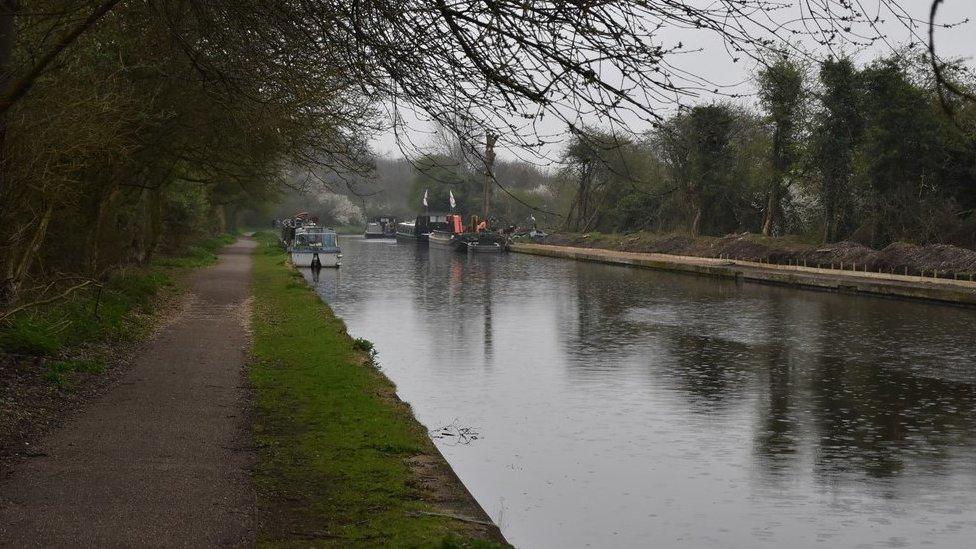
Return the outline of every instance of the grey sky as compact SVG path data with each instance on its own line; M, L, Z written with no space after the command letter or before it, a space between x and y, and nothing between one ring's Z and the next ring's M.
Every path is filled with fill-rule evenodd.
M685 54L672 61L676 66L722 86L725 92L751 94L754 89L750 79L756 68L753 62L733 62L718 37L703 31L672 29L661 35L663 39L672 43L680 41L702 51ZM403 157L403 151L412 156L433 144L433 125L407 115L408 138L398 141L392 131L386 131L373 140L372 144L376 153L391 157ZM976 66L973 59L976 54L976 21L970 21L955 28L938 30L936 43L939 54L947 58L963 58L971 66ZM945 0L939 12L940 21L946 23L963 21L968 18L976 20L976 0ZM882 28L892 44L899 46L911 41L911 34L902 24L889 20ZM545 163L547 158L555 158L559 147L558 143L543 149L543 158L533 158L522 150L501 150L499 156L503 158L526 158L538 163ZM905 0L900 4L916 19L927 21L931 0ZM539 125L540 132L558 141L565 129L562 123L550 116ZM860 51L847 49L863 62L891 50L880 42L876 47ZM715 97L711 94L704 94L688 102L711 100ZM654 107L663 111L673 109L674 105L658 105ZM642 130L641 123L634 117L633 129ZM927 28L920 28L915 31L924 37L927 32ZM755 103L751 96L739 100L750 104ZM814 50L819 56L827 52L821 48ZM585 120L589 123L600 123L596 120Z

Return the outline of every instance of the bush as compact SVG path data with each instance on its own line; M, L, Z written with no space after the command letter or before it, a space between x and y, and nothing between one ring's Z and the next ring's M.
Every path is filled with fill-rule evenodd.
M371 356L375 356L376 353L374 345L371 341L363 338L356 338L354 341L354 348L361 351L365 352Z

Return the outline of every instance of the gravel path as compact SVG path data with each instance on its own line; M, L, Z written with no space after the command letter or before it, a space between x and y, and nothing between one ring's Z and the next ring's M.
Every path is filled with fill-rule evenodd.
M248 439L244 364L246 351L252 240L243 239L224 250L217 265L196 273L191 280L191 296L181 315L143 349L119 384L41 443L38 456L18 466L0 482L0 547L248 546L253 543L255 500L248 470L255 458Z

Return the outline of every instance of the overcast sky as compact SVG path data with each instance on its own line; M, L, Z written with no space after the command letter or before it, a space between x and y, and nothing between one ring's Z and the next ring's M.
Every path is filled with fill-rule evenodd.
M678 41L696 46L702 52L685 54L672 62L679 67L726 87L725 91L750 94L739 101L755 105L752 95L754 88L750 80L756 69L755 63L733 63L718 38L701 31L672 29L661 37L669 42ZM936 44L939 54L946 58L963 58L972 67L976 67L976 0L945 0L938 15L941 22L956 23L968 19L974 20L954 28L937 31ZM401 139L399 144L392 131L383 132L371 142L376 153L389 157L402 157L405 150L409 156L415 156L425 148L433 146L433 125L407 116L409 139ZM538 158L519 150L501 150L498 155L503 158L521 158L542 164L557 157L559 145L555 144L542 151L542 157ZM882 28L891 44L902 45L911 39L909 31L899 23L890 21ZM903 0L902 6L917 19L927 21L931 0ZM879 44L869 51L850 51L862 62L891 51L885 45ZM562 124L552 118L540 126L543 133L558 138L565 130ZM709 101L715 97L704 95L693 101ZM662 111L674 107L669 105L654 106ZM916 31L923 36L927 34L927 29L921 28ZM641 131L640 123L635 120L634 128ZM866 4L871 5L872 0L867 0Z

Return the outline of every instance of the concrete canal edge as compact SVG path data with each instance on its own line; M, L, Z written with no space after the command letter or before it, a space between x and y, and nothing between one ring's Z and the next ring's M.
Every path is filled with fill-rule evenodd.
M331 545L343 546L452 547L507 547L501 532L456 475L431 440L428 431L414 417L409 406L397 398L394 384L375 367L370 342L352 339L343 324L290 264L271 235L257 235L260 244L254 256L253 344L249 375L254 396L253 435L259 458L253 475L258 496L258 544L262 546Z
M976 307L976 282L868 272L846 271L799 266L776 265L745 261L648 253L640 253L601 249L524 243L512 243L510 247L511 252L567 259L633 266L644 268L753 282L827 291L930 301Z

